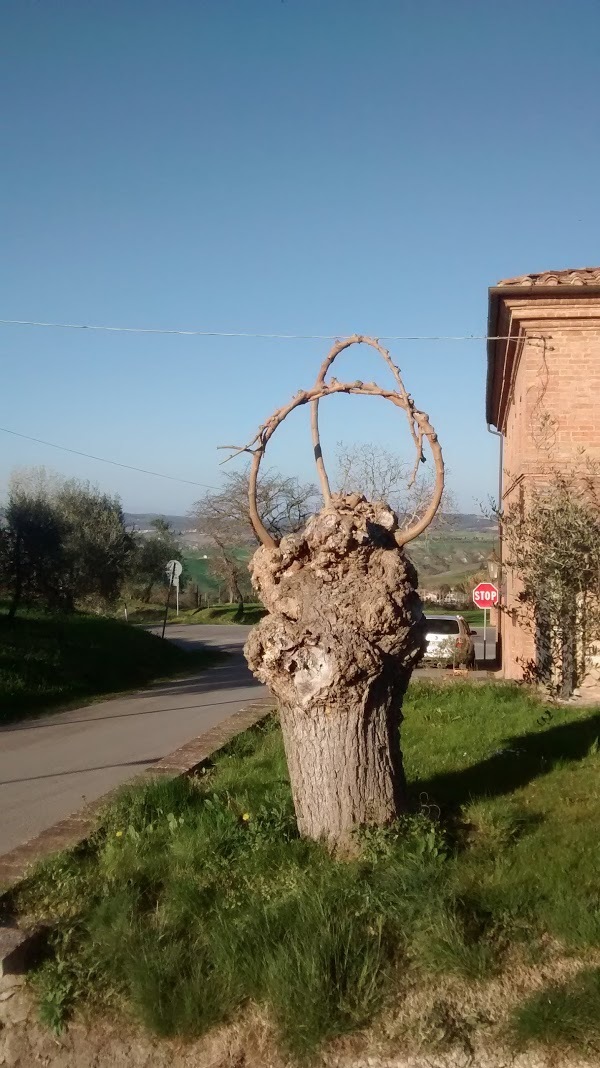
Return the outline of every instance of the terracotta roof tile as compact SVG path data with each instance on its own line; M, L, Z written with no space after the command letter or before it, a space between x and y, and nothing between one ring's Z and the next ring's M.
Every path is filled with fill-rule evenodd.
M588 267L577 269L568 269L557 271L548 271L540 273L523 275L514 278L501 280L497 283L498 287L509 286L521 286L525 287L532 286L566 286L600 285L600 267Z

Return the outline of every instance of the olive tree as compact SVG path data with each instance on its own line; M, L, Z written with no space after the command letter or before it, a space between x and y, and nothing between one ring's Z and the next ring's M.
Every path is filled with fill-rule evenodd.
M374 339L355 335L334 345L321 367L316 382L270 416L245 450L252 453L249 483L249 509L252 525L261 543L251 562L252 581L269 613L251 632L244 652L255 675L270 687L278 702L299 830L305 836L324 840L334 849L349 850L357 826L392 822L407 805L399 735L402 701L413 669L423 652L424 630L415 569L405 553L405 546L428 526L435 515L443 493L444 472L441 448L427 415L415 407L388 352ZM369 501L363 494L332 493L321 450L318 421L318 401L335 393L382 397L404 411L416 452L414 475L425 456L424 443L428 441L435 468L433 496L420 518L407 528L400 529L398 517L386 501ZM295 407L310 404L314 452L324 506L296 533L275 537L267 530L258 510L257 489L261 462L271 436ZM355 343L368 344L382 356L394 378L395 388L385 390L372 382L341 382L325 377L338 354Z
M0 576L2 585L9 595L9 618L14 619L20 606L40 599L49 608L60 607L63 597L62 577L63 567L62 524L50 501L43 494L27 492L20 486L12 486L5 514L5 520L0 541Z
M133 551L133 540L126 527L119 498L101 492L90 484L70 479L59 488L53 499L53 505L62 527L63 572L62 578L64 606L73 611L76 600L82 602L89 598L111 603L117 599L126 576Z
M533 486L499 516L503 549L503 564L520 578L522 587L514 611L521 625L531 630L535 639L536 653L534 661L523 665L526 675L562 697L568 697L586 675L592 657L600 645L600 516L599 473L589 466L583 471L549 470L541 482Z
M109 602L117 597L126 572L132 548L131 538L125 526L120 501L85 483L46 476L44 471L34 470L20 473L11 480L1 543L2 556L1 567L3 583L10 596L9 614L13 618L22 602L38 602L51 610L73 611L75 604L92 597Z
M156 586L164 586L166 566L170 560L175 559L182 562L182 554L173 529L164 517L157 517L150 523L154 531L150 534L133 533L134 549L129 563L128 576L128 585L146 604L150 602Z

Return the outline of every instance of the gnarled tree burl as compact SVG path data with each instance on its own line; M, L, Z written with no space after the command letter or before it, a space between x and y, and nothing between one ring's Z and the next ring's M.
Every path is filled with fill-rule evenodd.
M244 651L253 673L269 687L278 700L298 825L302 835L325 840L331 847L347 849L358 825L384 825L398 816L405 808L405 790L399 734L402 702L413 669L423 652L422 606L416 592L417 575L403 548L432 521L443 493L444 469L440 445L427 415L415 407L389 354L376 339L355 335L335 344L322 365L314 385L271 415L245 450L252 453L249 501L251 521L261 544L250 564L254 585L269 613L251 632ZM358 495L338 495L331 492L319 443L318 402L335 392L381 397L405 411L416 452L414 480L428 440L436 470L435 489L427 510L409 529L401 529L396 515L385 502L371 502ZM289 413L302 404L310 404L315 459L324 500L323 510L310 518L302 532L284 536L278 544L266 530L257 511L256 490L260 464L270 438ZM387 390L372 382L341 382L325 377L338 354L355 343L367 344L381 354L395 378L395 388Z

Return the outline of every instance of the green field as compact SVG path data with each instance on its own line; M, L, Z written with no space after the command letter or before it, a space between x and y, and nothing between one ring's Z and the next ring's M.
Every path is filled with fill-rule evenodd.
M479 1052L507 1046L506 1064L519 1048L546 1041L559 1050L596 1051L600 1037L600 852L596 841L600 814L600 713L596 710L567 707L548 709L519 687L413 684L406 698L402 740L413 811L392 828L363 833L357 858L338 862L320 846L297 836L281 737L275 719L237 738L197 779L162 780L128 790L108 809L90 846L49 861L20 892L14 905L21 922L54 916L53 953L33 976L44 1020L57 1028L77 1004L115 1020L120 1013L159 1034L191 1039L225 1023L271 1036L285 1053L307 1058L324 1042L356 1031L362 1052L391 1058L416 1048L434 1055L446 1047L458 1048L461 1063L489 1063Z
M468 579L484 568L489 557L497 546L497 535L493 532L452 531L448 530L421 536L409 546L408 553L418 570L420 584L429 586L446 584L452 586Z
M452 586L469 579L474 574L485 567L485 563L497 546L497 535L493 532L453 531L449 530L422 536L412 543L408 551L419 573L420 582L429 586L447 584ZM197 584L202 594L212 596L218 594L218 582L210 575L209 560L202 559L202 553L185 555L186 573L192 583ZM239 559L247 562L254 550L250 547L239 551Z
M197 553L184 556L185 576L187 581L197 585L201 593L205 596L216 597L219 591L219 582L210 572L210 560L202 558L203 554ZM252 556L253 548L236 550L235 554L240 561L246 563Z

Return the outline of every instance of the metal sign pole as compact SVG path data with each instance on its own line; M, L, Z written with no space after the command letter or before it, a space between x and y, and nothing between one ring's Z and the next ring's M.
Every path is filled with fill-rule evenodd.
M484 607L483 611L484 613L483 641L483 655L484 667L486 662L487 657L486 648L486 643L487 621L487 608Z
M177 580L176 589L176 614L178 617L179 613L179 580Z
M173 584L175 572L175 566L173 566L170 575L170 579L166 601L164 618L162 628L162 634L161 636L164 640L166 624L168 615L169 602L170 600L171 591Z

